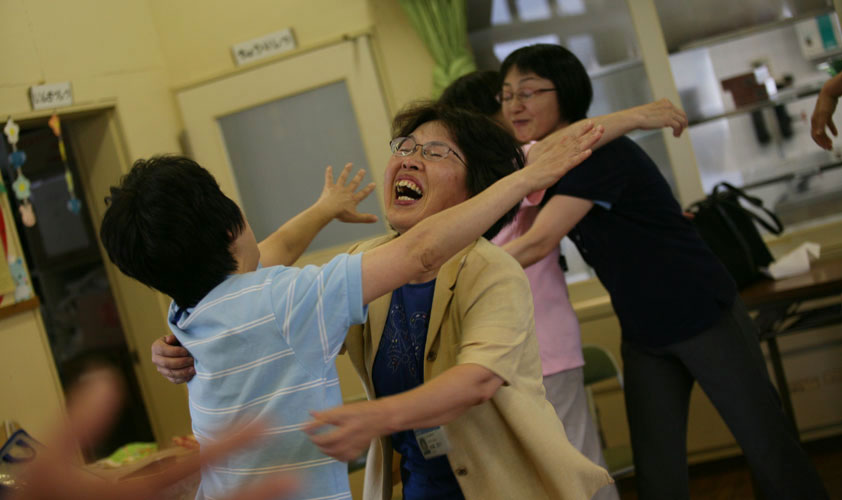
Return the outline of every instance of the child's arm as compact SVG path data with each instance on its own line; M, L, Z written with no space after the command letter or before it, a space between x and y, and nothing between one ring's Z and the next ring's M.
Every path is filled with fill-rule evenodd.
M349 162L343 169L337 181L333 180L332 167L328 166L325 173L325 183L321 196L314 204L288 221L265 239L259 243L260 261L263 266L292 265L307 248L319 231L335 218L343 222L362 223L372 223L378 220L376 215L357 212L357 204L364 199L373 191L375 184L371 183L356 192L366 172L360 169L346 186L352 166Z
M672 128L674 137L678 137L688 125L687 115L665 98L648 104L630 108L609 114L586 119L604 127L605 131L601 139L593 146L594 150L613 140L634 130L649 130L667 127ZM548 147L548 142L557 141L562 137L568 134L570 127L566 127L551 134L535 144L530 148L528 156L532 158L542 154L544 148ZM581 120L575 124L583 122Z
M574 139L567 138L552 144L528 167L511 174L499 180L487 189L464 202L428 217L394 240L364 253L362 257L362 277L363 299L365 304L413 280L438 269L441 265L463 248L481 236L487 229L525 196L533 191L549 187L568 171L589 156L593 145L602 136L602 127L594 127L590 122L569 127L574 134Z

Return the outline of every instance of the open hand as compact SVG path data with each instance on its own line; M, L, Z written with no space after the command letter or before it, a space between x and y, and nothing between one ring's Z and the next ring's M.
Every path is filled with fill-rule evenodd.
M528 176L529 181L533 187L533 191L546 188L552 185L567 172L590 156L592 147L601 137L604 131L603 126L595 126L591 120L577 122L563 129L565 133L543 140L529 151L529 165L523 169L524 174ZM540 149L536 149L540 144Z
M347 163L341 172L338 179L334 183L332 167L328 166L325 172L325 184L317 205L322 207L335 218L343 222L354 223L372 223L377 221L378 217L373 214L358 212L357 205L375 189L375 183L370 183L358 191L357 190L365 174L365 170L360 169L346 185L353 164Z
M816 144L826 150L832 149L832 139L827 135L826 130L829 129L835 138L837 135L837 130L833 121L832 117L837 105L837 99L820 91L811 119L811 136Z
M391 432L384 426L385 420L378 408L377 400L349 404L337 407L324 411L311 411L313 419L304 429L314 444L324 453L338 460L347 462L360 456L370 445L373 439Z
M628 111L636 114L636 122L639 129L650 130L667 127L672 128L674 137L679 137L683 131L688 125L688 120L685 112L674 105L669 99L664 98L657 101L632 108Z
M189 351L182 346L174 335L170 334L156 340L151 347L151 360L159 373L172 383L178 384L187 382L191 380L195 374L194 360L190 355Z

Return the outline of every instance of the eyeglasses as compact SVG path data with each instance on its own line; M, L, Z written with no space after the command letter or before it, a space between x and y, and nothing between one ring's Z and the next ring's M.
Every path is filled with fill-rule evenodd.
M423 144L418 144L413 137L398 137L390 140L390 147L393 155L403 157L412 155L418 147L421 147L421 153L423 158L435 162L440 161L448 157L451 153L461 161L467 167L465 160L455 151L446 144L438 141L434 141Z
M552 88L545 88L543 89L522 89L516 92L507 91L503 91L497 94L495 97L498 102L502 104L510 103L515 98L522 103L526 101L535 95L541 93L555 91L558 89Z

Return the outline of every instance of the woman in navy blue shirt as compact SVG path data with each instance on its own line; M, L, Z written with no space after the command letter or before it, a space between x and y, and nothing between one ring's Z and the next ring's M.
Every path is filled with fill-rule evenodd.
M626 403L639 493L642 499L689 499L686 451L686 431L691 387L697 380L741 445L758 484L767 498L828 498L818 475L790 430L769 377L751 320L737 294L733 280L685 217L664 178L647 154L627 137L621 137L594 151L592 156L547 191L542 208L529 231L503 247L525 267L544 257L568 234L609 293L621 325ZM580 61L562 46L541 44L519 49L508 56L501 66L502 88L499 97L504 114L521 143L539 140L586 116L593 95L590 80Z

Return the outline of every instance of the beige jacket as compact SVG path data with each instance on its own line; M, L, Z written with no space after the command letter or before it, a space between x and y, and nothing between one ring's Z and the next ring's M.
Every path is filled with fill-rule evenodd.
M503 379L504 383L489 401L474 407L444 426L452 448L447 455L453 471L467 500L538 500L589 499L598 488L612 481L606 471L589 461L569 443L555 411L545 398L539 352L534 330L532 298L527 278L518 263L501 249L484 239L479 239L443 265L437 276L425 350L424 380L429 380L457 364L474 363L488 368ZM370 374L391 303L391 293L371 302L367 324L350 329L345 345L370 399L375 396ZM389 436L372 443L367 460L364 499L369 500L391 499L391 458L393 453ZM352 248L351 253L361 252L384 243L395 236L387 236L364 242Z

